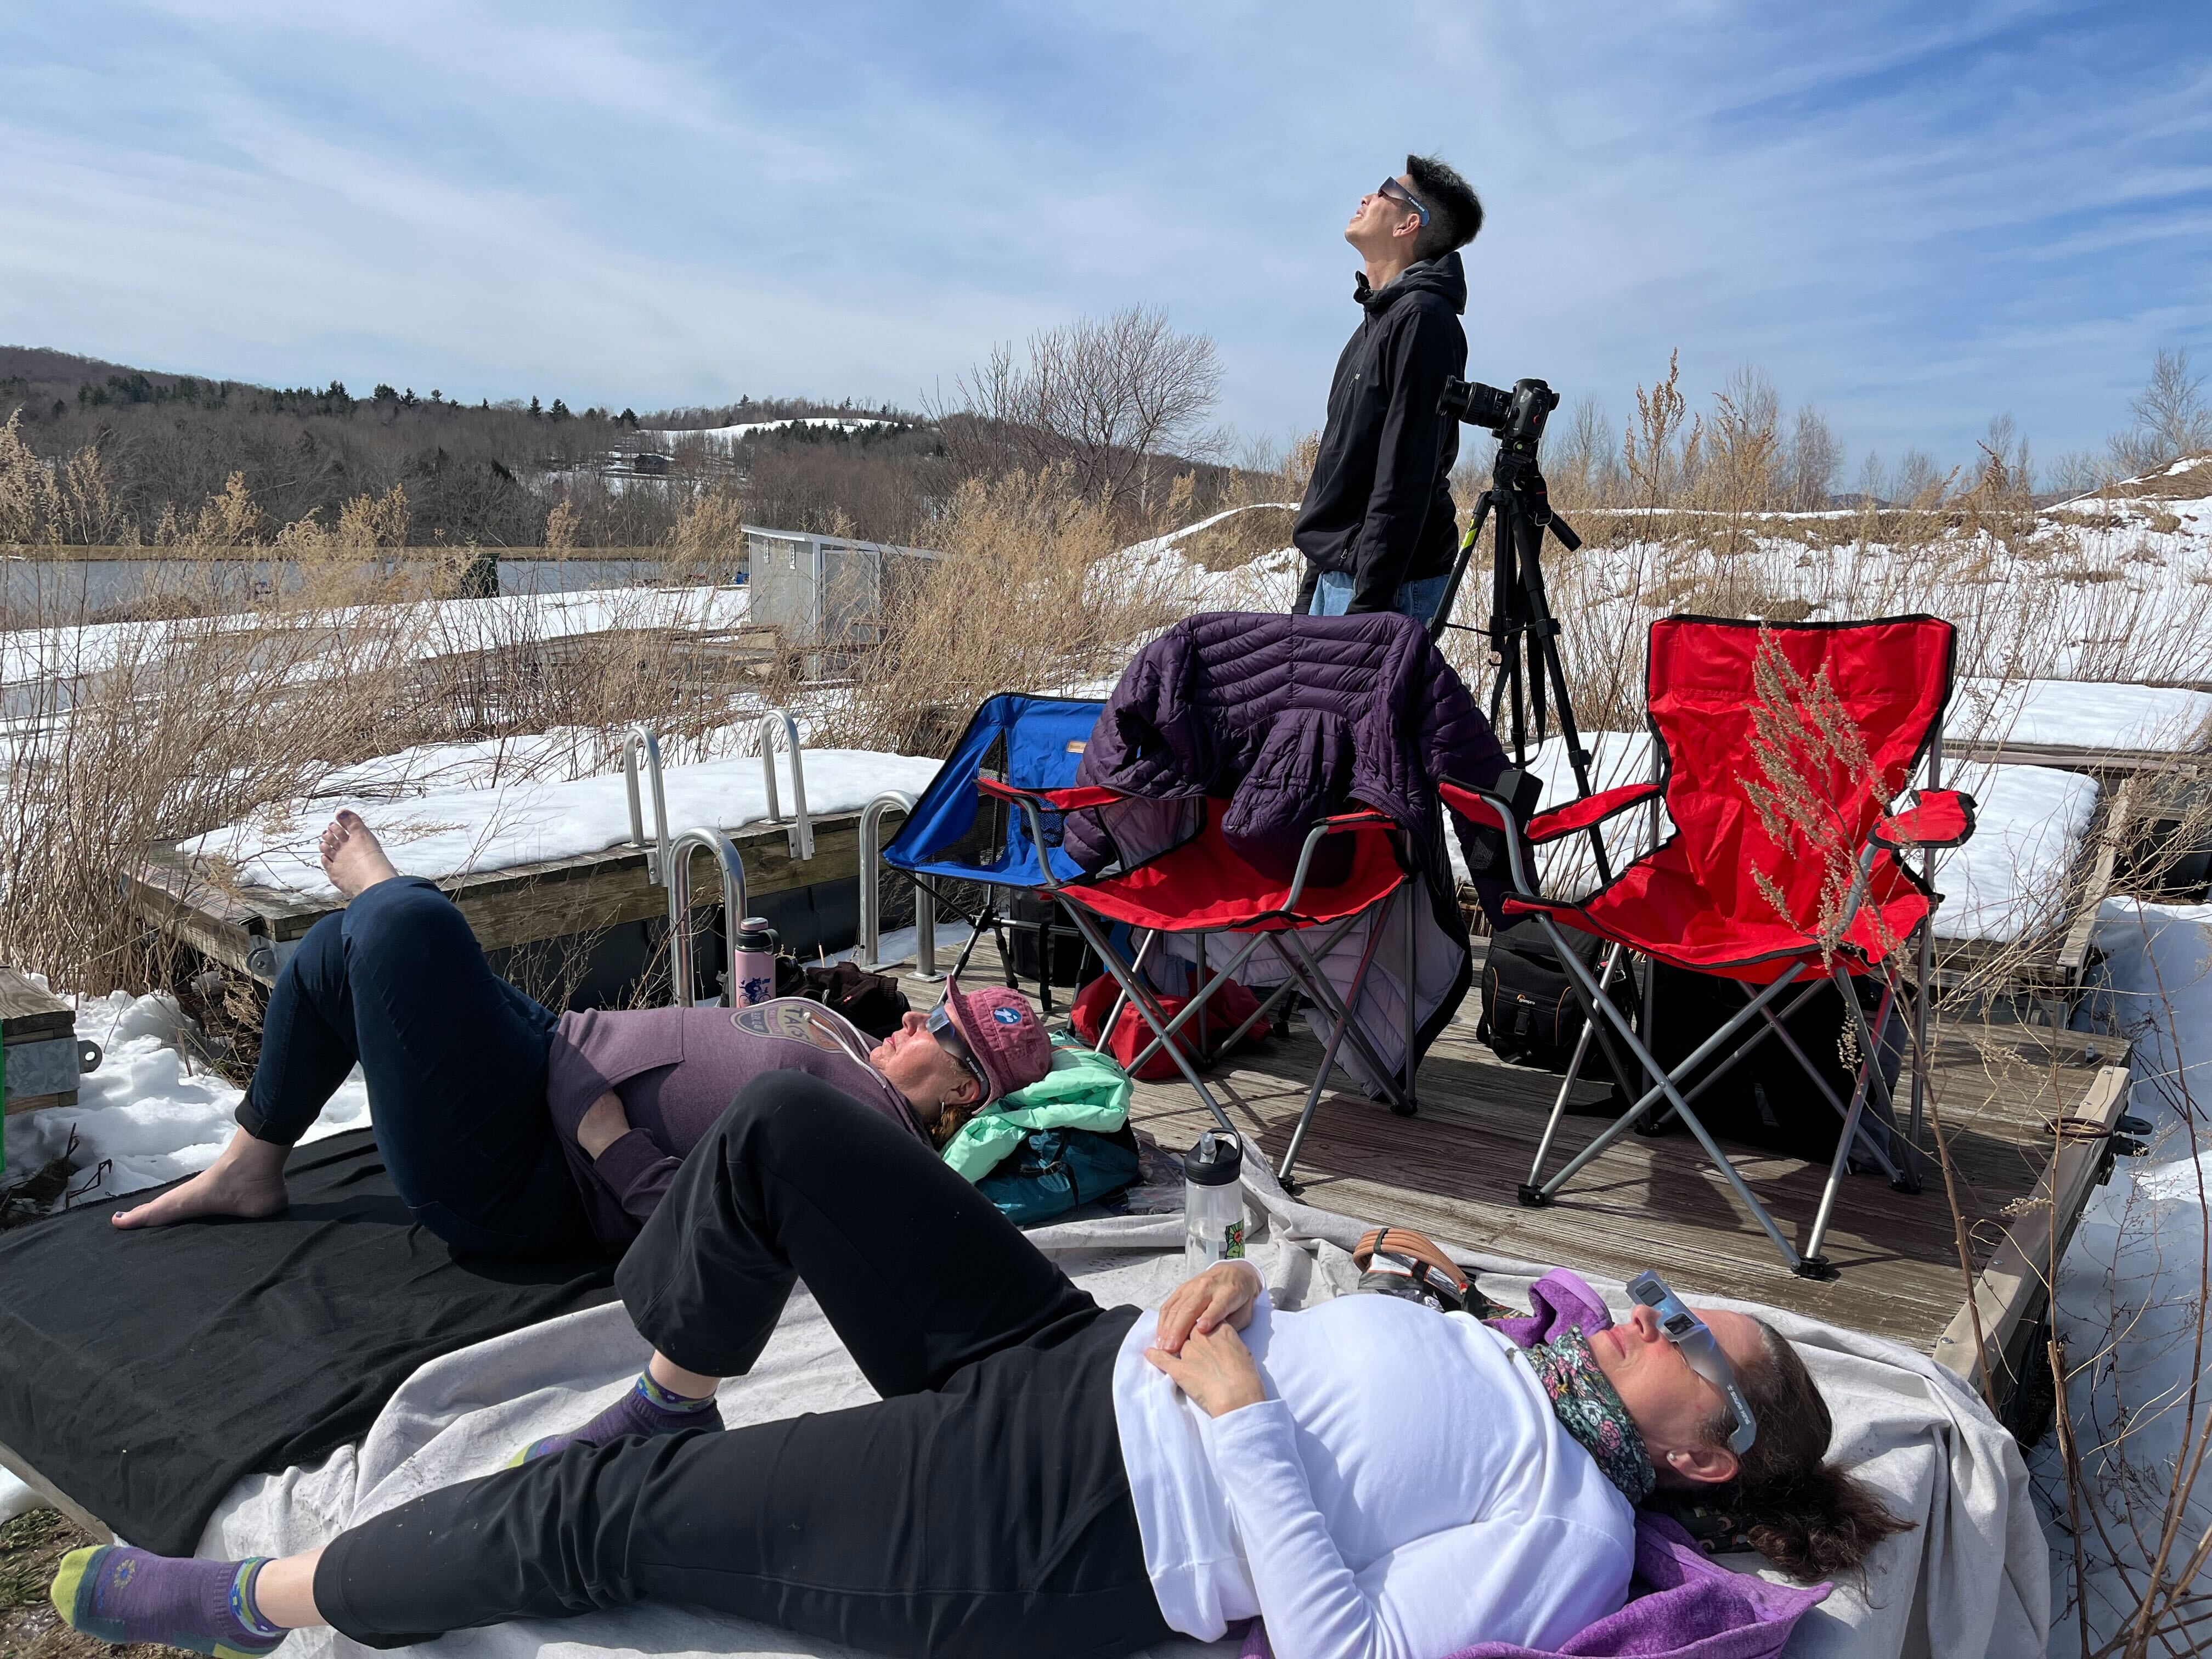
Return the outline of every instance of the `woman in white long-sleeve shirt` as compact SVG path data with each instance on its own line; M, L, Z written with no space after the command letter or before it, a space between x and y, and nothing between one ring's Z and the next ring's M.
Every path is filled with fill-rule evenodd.
M293 1627L326 1623L368 1646L401 1646L456 1629L657 1600L730 1612L866 1649L899 1654L1116 1655L1262 1614L1279 1659L1432 1659L1481 1639L1553 1648L1620 1604L1630 1577L1633 1504L1659 1486L1709 1488L1776 1558L1795 1566L1847 1567L1893 1523L1849 1477L1822 1466L1829 1419L1802 1364L1773 1333L1740 1316L1707 1314L1758 1427L1744 1455L1729 1449L1734 1412L1642 1310L1626 1324L1522 1351L1480 1322L1388 1297L1352 1296L1297 1314L1272 1310L1251 1267L1226 1262L1180 1288L1157 1315L1099 1308L962 1179L878 1115L814 1077L784 1073L750 1084L692 1154L618 1273L617 1289L655 1354L624 1401L503 1472L426 1495L283 1561L181 1561L115 1546L67 1557L52 1593L70 1623L112 1641L157 1640L237 1659L269 1653ZM864 1407L723 1431L702 1427L718 1378L749 1370L803 1279L882 1399Z

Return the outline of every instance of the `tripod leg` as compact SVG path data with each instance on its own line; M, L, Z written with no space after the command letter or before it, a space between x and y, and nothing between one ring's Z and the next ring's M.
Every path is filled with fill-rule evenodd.
M1570 697L1558 644L1559 627L1550 611L1540 560L1540 529L1534 532L1520 561L1520 574L1528 611L1532 658L1540 659L1540 672L1549 677L1561 734L1568 748L1571 764L1581 796L1592 793L1588 763ZM1600 827L1592 824L1588 833L1601 882L1610 883L1612 874ZM1536 663L1532 661L1532 672L1539 672Z

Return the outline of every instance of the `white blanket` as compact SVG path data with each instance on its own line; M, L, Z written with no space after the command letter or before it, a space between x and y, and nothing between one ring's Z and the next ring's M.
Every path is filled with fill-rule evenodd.
M1832 1404L1838 1454L1851 1461L1917 1528L1883 1546L1864 1589L1844 1584L1802 1623L1788 1650L1794 1659L1888 1659L1888 1656L2003 1659L2045 1650L2051 1604L2047 1547L2032 1510L2025 1466L2013 1440L1949 1372L1896 1344L1717 1296L1679 1272L1674 1281L1695 1302L1755 1312L1797 1344ZM199 1554L223 1558L295 1552L434 1487L495 1471L519 1446L586 1419L633 1380L647 1352L618 1305L555 1320L428 1363L400 1388L361 1445L342 1448L319 1466L246 1480L228 1497L200 1540ZM447 1636L423 1649L442 1659L609 1659L609 1656L825 1656L849 1652L738 1620L641 1605L564 1621L530 1621ZM720 1409L732 1425L860 1404L873 1396L810 1298L799 1292L753 1374L723 1385ZM1181 1216L1134 1215L1066 1223L1029 1235L1103 1304L1157 1304L1181 1279ZM1308 1305L1352 1289L1349 1249L1366 1224L1295 1202L1258 1170L1247 1191L1260 1262L1279 1307ZM1521 1305L1540 1265L1455 1251L1493 1297ZM293 1659L367 1659L370 1651L328 1632L295 1638ZM1233 1656L1237 1644L1181 1642L1155 1654ZM1618 1314L1628 1304L1620 1284L1596 1283ZM1754 1556L1730 1559L1748 1571Z

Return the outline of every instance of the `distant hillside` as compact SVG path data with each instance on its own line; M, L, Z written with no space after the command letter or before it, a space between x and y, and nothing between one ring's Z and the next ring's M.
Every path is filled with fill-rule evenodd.
M553 507L568 505L577 545L635 547L661 541L681 504L701 482L742 481L755 516L801 529L848 524L865 537L909 541L949 483L941 441L919 415L806 399L744 399L716 408L573 410L561 396L456 404L440 390L376 385L362 394L342 383L283 389L216 377L147 370L42 348L0 346L0 422L19 410L21 438L50 463L91 447L100 455L114 503L111 520L90 539L151 540L167 509L187 515L239 472L271 526L320 513L326 521L349 499L403 489L413 543L541 545ZM705 446L671 439L670 432L747 428Z

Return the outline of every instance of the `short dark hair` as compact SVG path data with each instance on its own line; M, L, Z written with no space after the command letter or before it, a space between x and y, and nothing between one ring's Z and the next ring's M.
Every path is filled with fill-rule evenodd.
M1429 219L1417 240L1415 252L1419 258L1435 258L1471 242L1479 233L1484 220L1483 206L1474 191L1455 169L1434 156L1407 155L1407 173L1413 182L1414 194L1429 211Z

